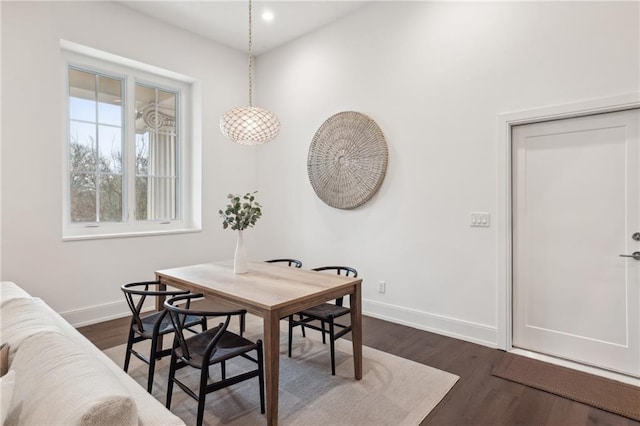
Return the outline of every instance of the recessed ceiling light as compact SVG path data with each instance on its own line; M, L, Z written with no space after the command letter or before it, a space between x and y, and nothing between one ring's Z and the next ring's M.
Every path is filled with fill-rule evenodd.
M274 15L272 11L268 10L265 10L262 14L262 19L267 22L269 22L273 20L274 19Z

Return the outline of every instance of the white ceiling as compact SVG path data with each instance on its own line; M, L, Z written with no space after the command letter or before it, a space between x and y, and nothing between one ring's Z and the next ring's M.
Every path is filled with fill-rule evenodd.
M246 52L248 48L248 0L208 1L186 1L120 1L121 4L170 24L190 31L236 49ZM253 54L256 56L324 26L367 4L364 0L349 1L304 1L270 1L254 0L252 10ZM266 22L260 17L265 10L270 10L276 17L270 22Z

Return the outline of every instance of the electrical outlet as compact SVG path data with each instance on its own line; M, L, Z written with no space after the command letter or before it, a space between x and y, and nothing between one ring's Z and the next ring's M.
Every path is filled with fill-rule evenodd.
M379 280L378 292L382 294L384 294L386 291L386 282L381 280L380 282Z

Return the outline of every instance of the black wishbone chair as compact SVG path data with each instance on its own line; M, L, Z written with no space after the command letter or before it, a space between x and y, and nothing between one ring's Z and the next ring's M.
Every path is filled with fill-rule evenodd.
M130 326L124 364L124 372L128 371L130 360L132 354L149 365L147 385L147 390L150 394L152 390L156 360L171 354L171 349L163 349L158 347L159 338L175 331L167 315L166 310L158 311L143 316L141 312L146 298L167 297L188 294L187 290L152 290L154 285L156 289L160 282L156 281L148 281L125 284L121 287L128 305L132 313L132 318ZM133 345L144 340L151 340L151 348L148 358L135 350ZM207 329L206 318L190 316L185 323L189 328L200 324L203 331Z
M288 258L281 258L277 259L273 259L264 261L267 263L286 263L291 267L301 268L302 266L302 262L296 259Z
M172 298L164 303L166 309L175 330L173 348L171 359L167 390L166 407L170 409L174 383L178 385L182 390L198 402L197 421L198 426L202 425L204 413L205 399L207 394L258 376L261 413L265 411L263 356L263 348L261 339L254 342L227 330L232 316L246 315L246 310L239 310L224 312L196 311L176 306L177 303L193 298L202 297L202 294L189 294ZM226 317L224 321L212 328L190 337L186 338L183 331L190 316L200 316L208 318L221 317ZM225 361L239 356L257 363L256 369L252 370L226 378ZM196 393L188 386L175 377L176 371L186 367L192 367L200 370L200 376L199 387ZM209 368L216 364L221 364L221 380L213 381L209 373ZM256 351L256 358L247 354L252 351Z
M349 308L343 306L343 297L339 297L334 303L325 303L298 312L289 316L288 356L292 357L292 344L293 328L301 325L303 337L306 337L305 331L305 327L320 331L322 335L323 344L326 344L325 333L329 334L331 358L331 365L332 375L335 375L335 340L352 331L351 325L336 323L335 319L351 313ZM349 277L357 277L358 273L354 268L343 266L327 266L311 269L314 271L334 271L339 275L343 275ZM318 320L322 326L316 326ZM294 315L298 315L298 319L294 319ZM336 328L340 329L336 332Z

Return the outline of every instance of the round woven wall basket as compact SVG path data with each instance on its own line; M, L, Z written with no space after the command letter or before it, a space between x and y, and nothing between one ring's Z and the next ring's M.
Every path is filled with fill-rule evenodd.
M388 149L384 135L373 119L358 112L349 111L335 114L324 122L316 132L310 146L307 165L308 173L311 184L318 197L329 206L341 209L352 209L363 205L374 195L381 185L385 177L388 160Z

